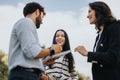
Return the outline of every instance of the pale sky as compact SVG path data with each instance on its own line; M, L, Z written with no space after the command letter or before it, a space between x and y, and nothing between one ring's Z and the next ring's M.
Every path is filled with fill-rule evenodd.
M65 30L68 34L70 42L71 47L75 61L76 65L76 69L81 73L83 73L91 77L92 80L91 73L91 63L87 63L87 58L84 57L79 54L80 53L74 52L74 48L79 45L84 45L87 49L88 51L92 51L96 35L96 32L94 28L94 25L90 25L88 19L86 18L88 10L88 3L91 2L96 1L94 0L6 0L8 1L4 0L1 1L0 2L0 38L1 36L0 43L0 50L4 51L4 52L8 53L9 43L10 36L12 28L15 22L19 19L23 17L22 10L24 6L27 2L34 1L38 2L43 6L44 6L46 13L47 13L44 19L43 23L38 31L39 40L41 45L46 45L46 47L48 47L50 46L52 42L53 36L56 30L61 28ZM120 0L100 0L106 2L110 7L112 11L114 16L118 19L120 19L120 9L118 8L120 1Z

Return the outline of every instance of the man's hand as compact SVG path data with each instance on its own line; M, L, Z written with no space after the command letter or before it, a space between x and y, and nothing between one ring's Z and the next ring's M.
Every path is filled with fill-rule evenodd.
M43 74L45 73L41 74L40 78L42 79L40 80L49 80L49 77L45 74Z
M61 52L62 50L62 46L58 44L54 44L50 47L53 49L54 49L55 53L56 54Z

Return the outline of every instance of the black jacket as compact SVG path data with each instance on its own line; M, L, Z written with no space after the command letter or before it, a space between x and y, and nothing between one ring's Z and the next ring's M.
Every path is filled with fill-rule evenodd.
M88 62L92 62L92 70L93 80L120 80L120 24L117 22L111 22L113 23L109 23L104 25L104 29L99 40L97 47L95 52L88 52Z

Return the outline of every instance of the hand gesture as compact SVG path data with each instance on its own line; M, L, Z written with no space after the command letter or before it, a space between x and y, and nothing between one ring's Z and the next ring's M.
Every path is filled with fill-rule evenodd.
M88 55L88 51L86 50L84 46L79 46L75 48L75 51L79 52L81 55L86 56Z
M58 44L53 44L51 47L54 51L56 54L61 52L62 50L62 46Z

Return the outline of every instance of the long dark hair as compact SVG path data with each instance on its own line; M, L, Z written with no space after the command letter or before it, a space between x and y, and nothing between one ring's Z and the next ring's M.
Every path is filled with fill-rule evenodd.
M59 30L60 31L64 32L65 38L65 42L62 48L64 50L62 51L70 50L70 46L68 36L66 32L67 31L65 31L62 29L58 29L55 33L53 39L53 44L57 44L56 39L55 41L56 35L56 34ZM73 69L73 67L74 59L72 53L70 52L69 54L65 55L65 58L68 59L68 65L69 71L70 73Z
M106 23L116 21L116 19L117 18L113 17L111 10L107 4L103 2L99 1L95 1L97 2L89 3L89 7L94 10L95 10L95 15L97 20L96 24L95 24L97 29L100 31L100 26L106 24Z

